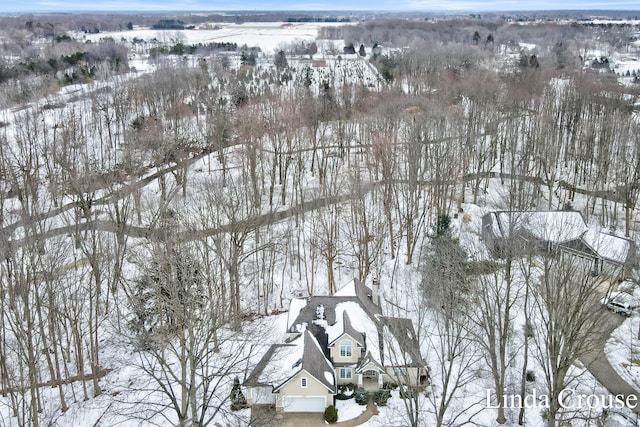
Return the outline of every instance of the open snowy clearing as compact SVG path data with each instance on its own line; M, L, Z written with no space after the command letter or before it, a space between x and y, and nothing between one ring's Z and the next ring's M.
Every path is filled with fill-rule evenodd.
M107 32L96 34L75 33L74 37L80 40L98 41L102 38L111 37L116 40L124 39L131 43L135 39L140 39L151 44L183 43L188 45L195 44L220 43L224 42L235 43L240 47L246 44L248 47L259 46L263 52L271 53L285 44L300 40L312 41L317 38L319 28L323 27L347 25L349 23L287 23L269 22L263 23L248 22L239 24L225 23L206 24L192 30L174 30L138 29L114 32Z

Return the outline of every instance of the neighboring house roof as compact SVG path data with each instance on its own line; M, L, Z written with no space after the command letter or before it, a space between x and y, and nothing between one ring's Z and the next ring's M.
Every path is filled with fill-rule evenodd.
M635 247L631 240L588 228L580 212L576 211L498 211L488 213L484 218L488 220L486 224L486 231L490 233L489 237L506 240L514 237L549 243L559 244L570 250L576 250L585 254L614 262L620 264L626 264L633 256Z
M600 257L620 264L626 263L629 258L633 243L631 240L591 229L584 234L583 239L586 244L593 249L596 254Z
M523 236L529 234L536 239L544 242L557 243L561 243L580 238L587 229L584 219L579 211L500 211L492 213L493 217L492 231L496 237L506 239L516 236Z
M275 393L299 373L304 371L317 380L333 393L336 392L334 368L326 358L320 346L313 335L308 331L306 331L289 344L276 344L271 346L244 382L244 386L272 386Z

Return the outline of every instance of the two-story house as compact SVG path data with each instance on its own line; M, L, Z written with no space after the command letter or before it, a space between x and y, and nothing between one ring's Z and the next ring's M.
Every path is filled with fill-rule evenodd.
M379 303L377 282L370 289L355 279L332 296L320 296L292 300L287 321L287 331L290 337L285 344L274 345L269 349L244 382L247 392L247 400L250 405L261 404L274 405L277 411L292 412L320 412L333 403L338 384L352 383L371 391L380 389L386 381L413 387L428 384L429 375L427 367L420 354L419 344L411 320L383 316Z

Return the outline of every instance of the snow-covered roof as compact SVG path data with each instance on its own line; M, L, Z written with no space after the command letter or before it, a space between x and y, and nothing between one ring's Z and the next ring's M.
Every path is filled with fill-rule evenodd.
M361 373L366 370L375 369L384 372L384 369L380 363L372 357L369 351L367 352L356 369L356 373Z
M303 307L307 304L307 300L303 298L296 298L291 300L288 314L287 319L287 330L289 330L298 316Z
M248 377L246 382L252 385L280 385L297 373L302 370L302 361L304 348L303 343L303 339L299 339L289 344L278 344L271 347L263 357L256 367L253 373Z
M303 370L335 393L335 369L325 355L330 344L346 333L366 349L366 355L359 366L371 365L380 367L385 364L391 366L415 366L423 364L419 347L412 322L408 319L383 317L379 306L371 301L371 290L355 279L333 296L318 296L305 299L292 299L287 320L287 332L298 333L290 343L271 346L246 380L245 386L273 386L275 392Z
M627 239L598 231L590 228L583 236L584 241L602 258L610 260L618 263L623 264L627 261L629 253L631 249L632 242Z
M372 291L357 279L353 279L352 284L347 285L340 290L344 290L342 294L337 293L332 296L315 296L305 299L292 300L293 306L289 309L287 332L295 332L297 329L297 325L304 323L310 325L317 322L317 312L318 306L323 305L324 320L331 326L342 319L342 312L338 313L335 309L337 304L345 302L353 302L370 316L381 314L380 307L372 302L371 295ZM351 295L343 295L351 292L351 290L356 291Z
M352 329L364 335L365 339L366 348L377 361L380 361L380 355L378 335L378 328L375 322L365 311L359 303L351 301L347 301L338 303L335 308L336 319L340 319L335 324L327 327L326 331L328 335L328 342L332 343L337 339L345 332L344 313L348 313L348 320ZM351 337L357 340L360 337ZM349 335L353 335L352 331Z
M356 297L355 279L351 280L351 281L334 293L334 296L355 297Z
M580 238L587 229L586 224L580 212L576 211L529 211L511 212L504 211L495 213L499 228L499 232L496 235L506 239L513 234L520 234L526 232L541 241L553 243L561 243ZM493 226L492 231L497 231Z
M246 380L244 384L248 386L265 385L272 385L275 392L303 370L321 383L331 391L335 393L335 380L333 367L324 355L321 347L313 335L309 331L305 331L289 344L279 344L271 346Z
M328 371L324 371L325 380L331 384L334 384L335 382L334 376L332 372Z

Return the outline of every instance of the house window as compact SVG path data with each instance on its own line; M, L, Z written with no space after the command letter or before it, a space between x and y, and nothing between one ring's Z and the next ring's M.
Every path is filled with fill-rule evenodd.
M340 357L351 357L352 355L352 345L351 341L347 340L346 341L342 341L340 344Z
M339 368L339 378L342 379L352 379L352 369L350 368Z
M306 388L307 386L307 379L306 377L302 377L301 380L301 386L302 388Z

